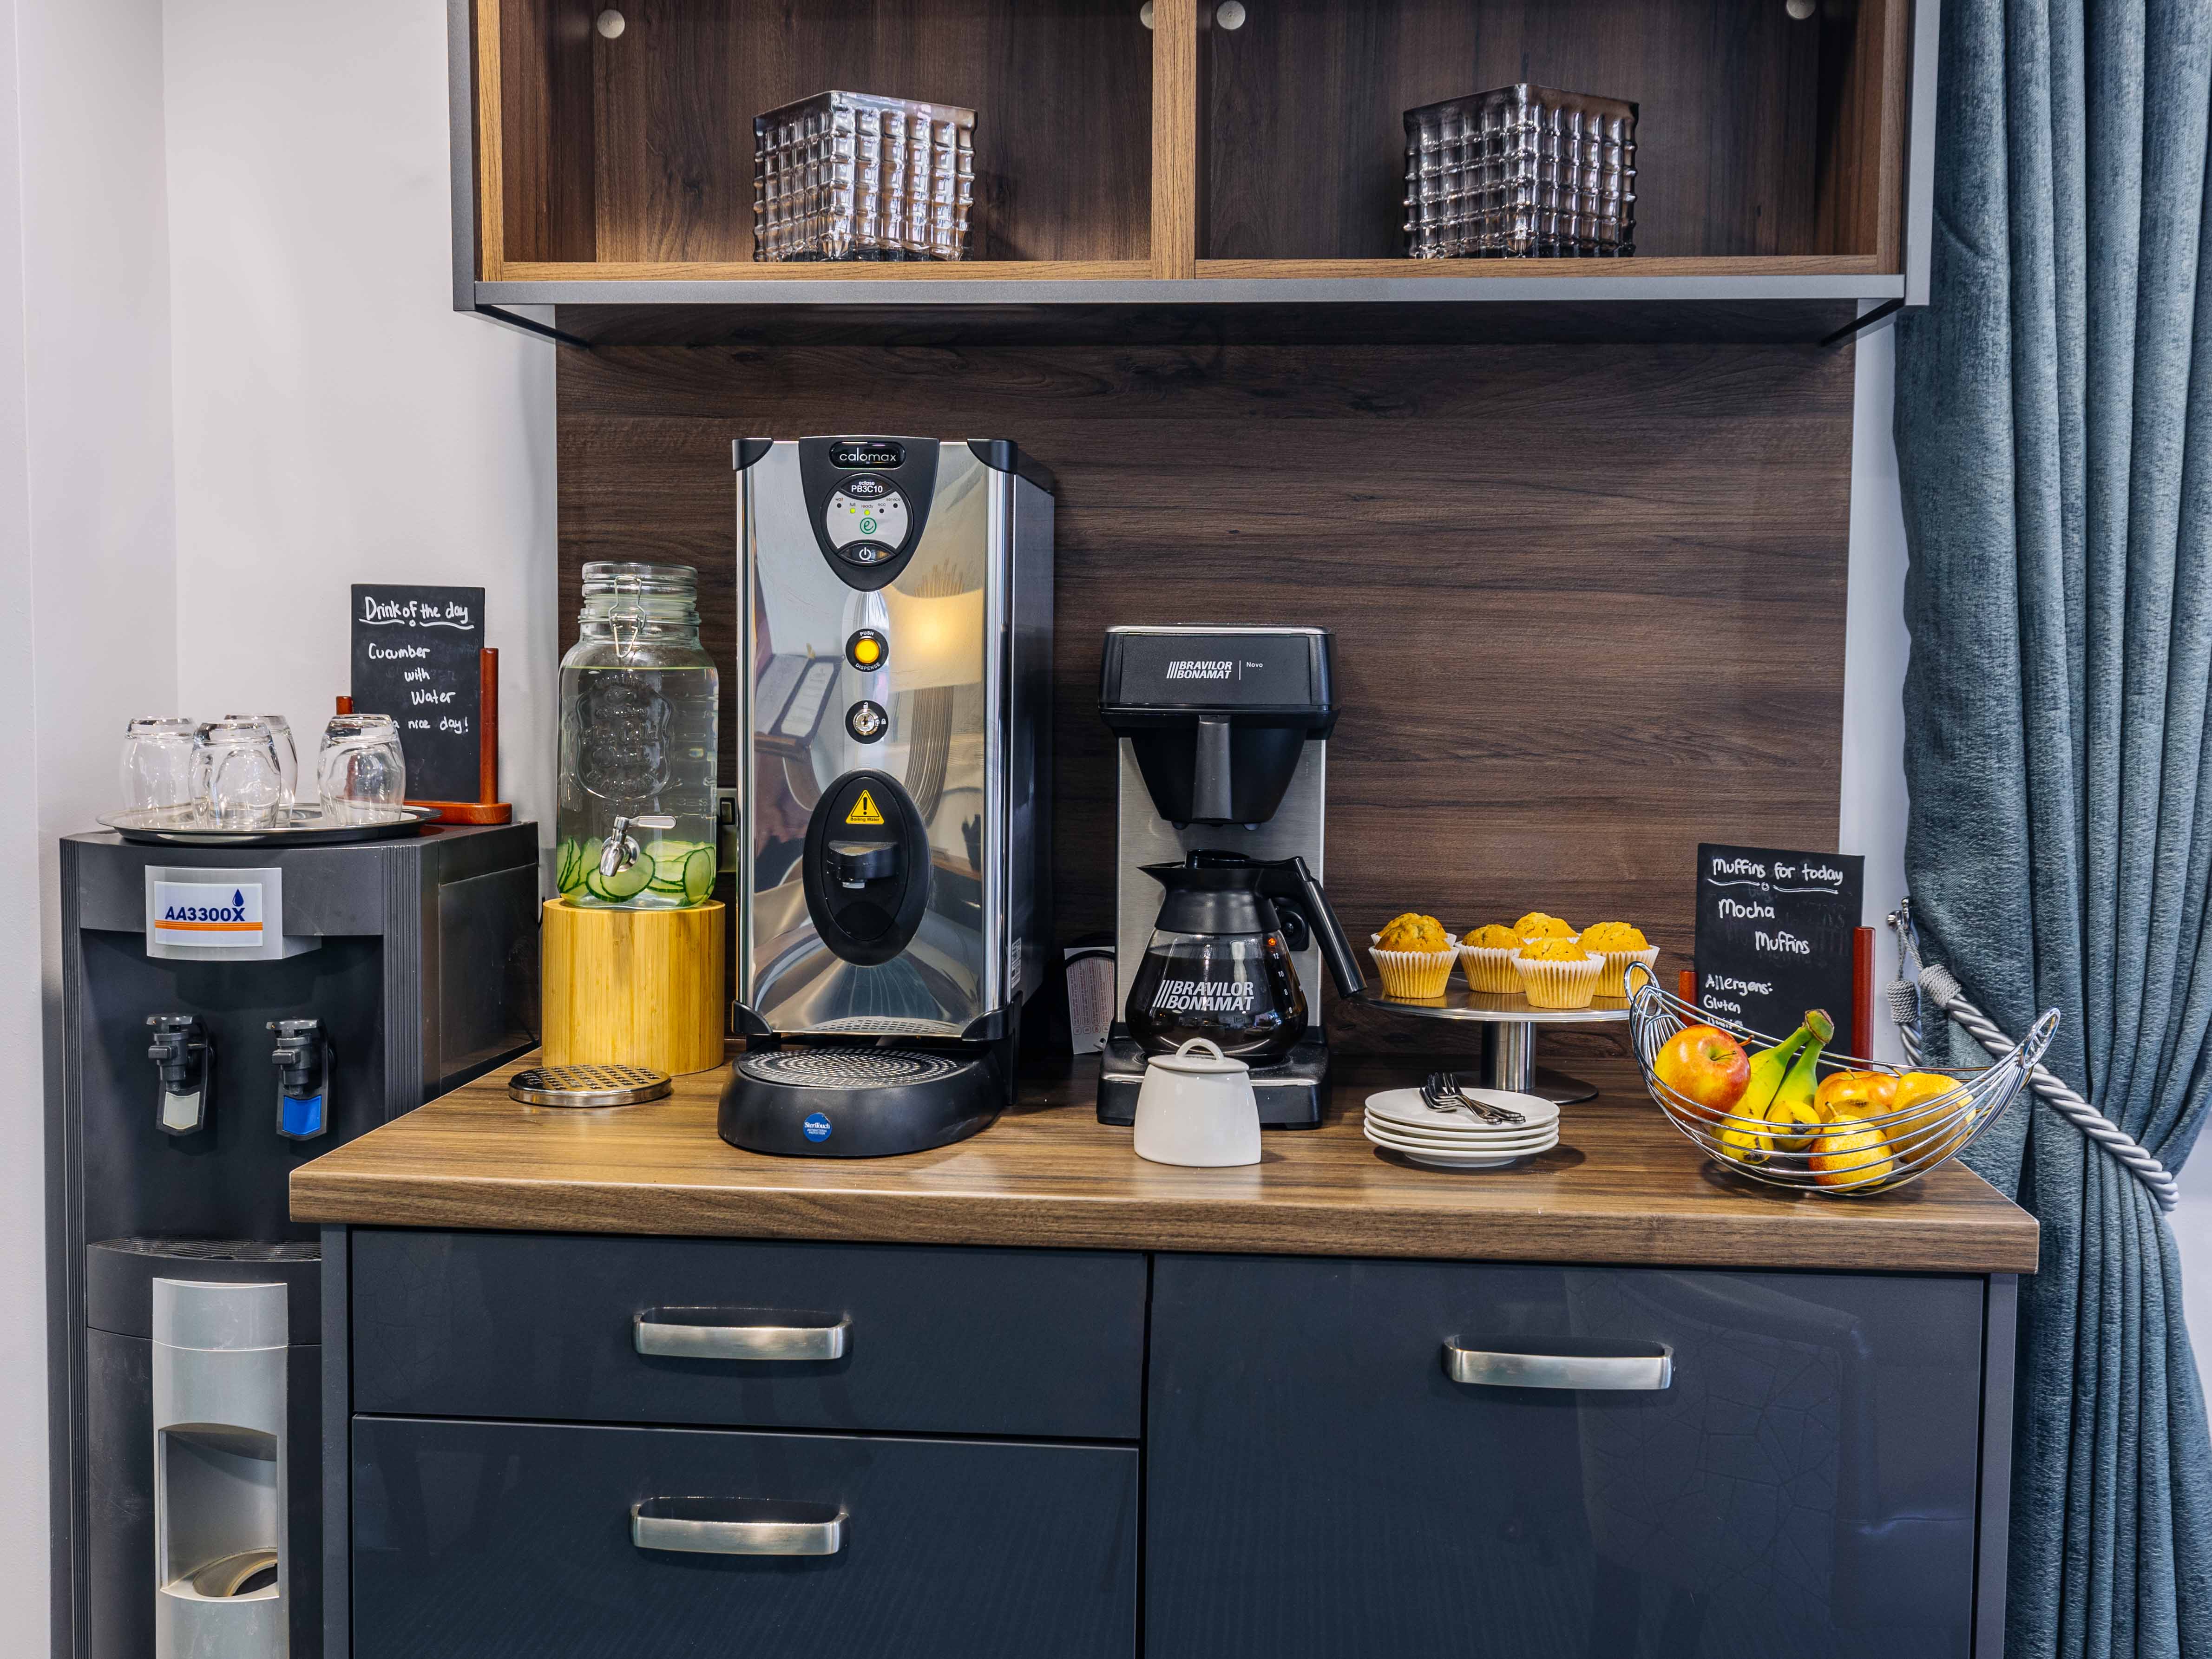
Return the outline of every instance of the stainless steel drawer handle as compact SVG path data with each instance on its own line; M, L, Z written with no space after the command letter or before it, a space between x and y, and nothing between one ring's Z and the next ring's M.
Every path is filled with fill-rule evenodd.
M1492 1387L1581 1390L1661 1390L1671 1386L1672 1348L1662 1343L1605 1342L1541 1338L1547 1352L1517 1352L1482 1346L1464 1346L1455 1337L1443 1345L1446 1373L1456 1382Z
M850 1320L841 1314L714 1307L662 1307L635 1315L634 1337L636 1352L642 1355L707 1359L809 1361L837 1359L847 1352Z
M846 1510L823 1504L757 1499L686 1497L647 1498L630 1507L632 1544L640 1550L755 1556L827 1556L840 1553L845 1541Z

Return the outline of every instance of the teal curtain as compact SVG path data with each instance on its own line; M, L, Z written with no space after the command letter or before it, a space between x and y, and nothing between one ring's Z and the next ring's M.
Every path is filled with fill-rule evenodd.
M2212 942L2206 903L2212 865L2212 270L2205 233L2212 5L1943 0L1931 305L1899 322L1896 428L1908 534L1907 877L1926 949L2002 1027L2017 1034L2046 1006L2065 1017L2047 1064L2172 1169L2187 1158L2212 1095ZM1972 1151L1971 1162L2042 1223L2041 1272L2024 1284L2008 1586L2008 1650L2012 1656L2212 1655L2212 1445L2185 1325L2177 1250L2162 1214L2132 1176L2043 1103L2023 1102ZM1952 1030L1953 1064L1979 1063L1978 1050Z

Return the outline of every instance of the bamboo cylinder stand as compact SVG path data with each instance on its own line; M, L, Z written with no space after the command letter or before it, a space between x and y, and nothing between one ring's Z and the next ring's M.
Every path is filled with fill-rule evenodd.
M544 903L542 941L544 1065L625 1064L653 1067L676 1076L712 1069L723 1064L726 1013L724 969L725 907L719 900L678 910L580 907L556 898Z

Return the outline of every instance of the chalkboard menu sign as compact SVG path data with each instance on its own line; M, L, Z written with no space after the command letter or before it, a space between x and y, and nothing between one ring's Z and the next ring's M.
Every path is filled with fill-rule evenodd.
M481 653L484 645L483 588L356 584L352 587L351 693L355 712L391 714L399 726L407 770L407 797L412 800L476 801L480 790Z
M1853 1000L1854 939L1862 917L1863 860L1859 856L1708 844L1699 846L1696 900L1695 976L1697 1002L1707 1013L1770 1036L1782 1037L1796 1029L1807 1009L1822 1008L1835 1020L1840 1035L1850 1032Z

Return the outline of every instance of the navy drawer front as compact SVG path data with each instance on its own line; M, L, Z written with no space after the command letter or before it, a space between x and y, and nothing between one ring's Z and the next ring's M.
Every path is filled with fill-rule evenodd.
M1135 1639L1137 1460L1135 1449L794 1434L357 1418L353 1421L355 1659L604 1659L611 1655L866 1659L1129 1658ZM761 1498L845 1511L842 1548L826 1556L741 1556L641 1550L631 1541L631 1505L665 1497Z
M352 1327L356 1408L368 1413L1022 1436L1066 1439L1134 1439L1139 1432L1146 1289L1145 1258L1127 1254L364 1230L354 1235ZM700 1306L738 1309L845 1317L844 1352L835 1359L750 1360L640 1354L634 1322L647 1310Z
M1583 1655L1820 1655L1839 1659L1948 1659L1966 1653L1971 1614L1984 1290L1980 1280L1161 1256L1155 1270L1148 1436L1146 1631L1148 1659L1334 1659L1364 1653L1480 1651L1488 1659L1581 1659ZM1670 1347L1673 1378L1664 1390L1569 1391L1454 1382L1443 1351L1452 1338L1492 1352Z

